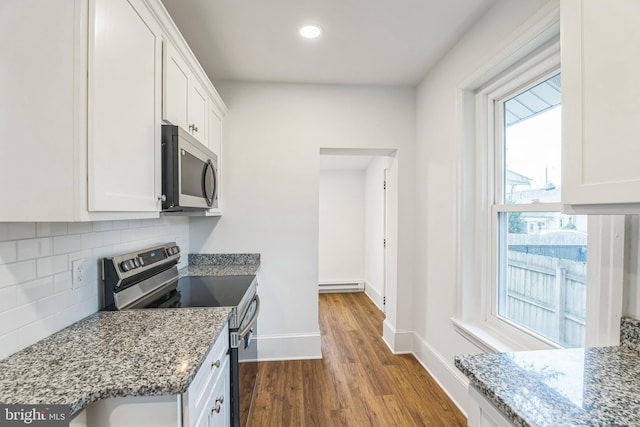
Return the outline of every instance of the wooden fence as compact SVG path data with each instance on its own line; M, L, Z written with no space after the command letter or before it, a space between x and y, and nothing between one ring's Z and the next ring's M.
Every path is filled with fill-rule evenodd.
M586 263L546 256L507 250L507 288L499 295L501 311L501 315L565 347L584 347L584 336L586 312Z

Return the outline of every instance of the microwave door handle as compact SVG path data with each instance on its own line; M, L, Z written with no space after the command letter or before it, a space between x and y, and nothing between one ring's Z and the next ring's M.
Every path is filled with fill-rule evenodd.
M215 170L211 159L208 159L204 166L202 174L202 194L206 201L208 206L212 206L216 191L217 183L215 177ZM208 194L207 189L207 179L209 170L211 171L211 175L213 180L213 186L211 195Z

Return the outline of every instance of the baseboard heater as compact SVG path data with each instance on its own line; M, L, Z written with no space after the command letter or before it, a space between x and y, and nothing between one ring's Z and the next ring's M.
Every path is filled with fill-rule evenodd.
M319 283L319 292L322 293L351 292L363 292L365 289L364 281L327 281Z

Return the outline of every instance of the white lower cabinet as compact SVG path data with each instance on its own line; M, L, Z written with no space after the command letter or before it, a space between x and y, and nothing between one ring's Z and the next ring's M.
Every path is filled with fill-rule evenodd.
M468 424L469 427L512 427L514 424L509 421L502 413L495 408L496 407L471 385L469 385L467 412Z
M221 333L185 393L181 395L124 397L103 399L89 405L71 420L70 427L214 427L230 427L230 373L228 349L228 325Z

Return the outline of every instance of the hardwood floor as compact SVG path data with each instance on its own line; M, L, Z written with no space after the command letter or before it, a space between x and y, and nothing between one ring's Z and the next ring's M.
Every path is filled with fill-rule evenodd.
M383 315L364 293L343 293L339 294L320 294L319 311L323 360L260 362L256 397L251 427L346 426L466 426L466 419L453 403L412 355L393 355L381 339Z

